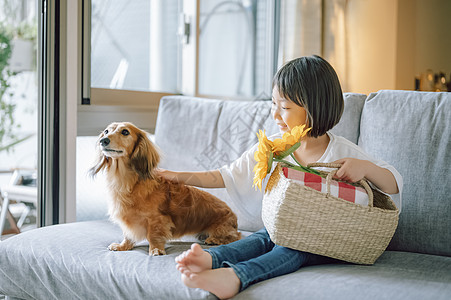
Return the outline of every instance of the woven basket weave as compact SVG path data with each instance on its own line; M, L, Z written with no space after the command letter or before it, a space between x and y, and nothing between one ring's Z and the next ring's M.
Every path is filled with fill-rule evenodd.
M277 165L268 182L262 206L262 216L263 222L273 242L279 245L303 251L330 257L349 262L360 264L373 264L385 250L394 234L398 223L398 211L391 198L376 190L370 188L367 182L363 180L359 183L367 191L369 199L368 207L359 205L330 195L330 182L337 169L330 172L322 172L326 176L327 193L322 193L283 176L281 165ZM341 165L316 163L308 166L310 167L339 168Z

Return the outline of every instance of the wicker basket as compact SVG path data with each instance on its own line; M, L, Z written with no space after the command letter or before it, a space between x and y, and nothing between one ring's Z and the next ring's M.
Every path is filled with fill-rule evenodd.
M283 174L281 166L277 165L268 182L262 206L262 216L263 222L273 242L279 245L303 251L330 257L349 262L360 264L373 264L385 250L394 234L398 223L398 210L389 196L371 188L366 181L359 182L368 193L369 201L368 207L359 205L330 195L330 181L337 170L322 173L326 175L327 193L323 193L286 178ZM308 166L312 167L339 168L339 165L315 163Z

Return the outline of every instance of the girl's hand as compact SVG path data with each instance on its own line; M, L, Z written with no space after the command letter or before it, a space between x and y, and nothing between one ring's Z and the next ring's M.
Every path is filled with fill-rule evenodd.
M358 182L366 176L367 169L367 165L368 161L364 160L361 160L353 158L344 158L338 160L332 163L342 164L342 166L336 173L334 177L340 180L351 182Z
M382 191L389 194L395 194L399 192L396 180L392 172L387 169L378 166L371 162L367 160L361 160L353 158L343 158L345 159L340 159L334 162L342 165L342 167L336 172L335 177L341 180L352 182L357 182L364 178L365 178L376 186Z
M200 187L205 188L224 188L225 186L222 176L219 170L213 170L196 172L174 171L167 170L163 169L158 169L157 173L164 178L174 182L181 183L188 185Z
M177 175L177 172L167 170L159 168L157 171L159 175L166 179L167 179L174 182L179 182Z

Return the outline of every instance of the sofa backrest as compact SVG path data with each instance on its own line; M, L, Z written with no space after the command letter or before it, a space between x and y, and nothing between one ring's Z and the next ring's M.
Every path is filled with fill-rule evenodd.
M344 93L344 99L345 105L343 113L339 123L335 127L330 130L333 133L344 137L356 144L357 144L360 132L360 123L361 115L365 100L367 96L363 94L349 93Z
M181 96L169 96L163 98L160 103L155 134L155 140L163 155L161 167L172 170L180 170L195 171L215 169L232 162L257 142L256 132L260 129L264 129L269 136L279 130L271 118L271 101L229 101ZM361 110L366 96L359 94L345 94L345 108L342 119L333 131L357 143ZM260 214L261 207L257 210L253 207L247 207L245 203L233 203L224 189L207 190L227 202L237 215L240 230L257 230L263 227Z
M451 93L420 92L404 91L386 91L369 94L364 106L361 119L359 145L372 155L390 163L402 174L404 183L402 198L402 209L398 227L389 249L451 256Z

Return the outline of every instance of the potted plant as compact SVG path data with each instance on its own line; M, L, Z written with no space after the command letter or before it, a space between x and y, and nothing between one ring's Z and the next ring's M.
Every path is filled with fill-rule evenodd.
M10 65L10 60L13 53L13 46L14 38L19 38L23 40L31 41L35 46L36 36L35 28L28 24L24 23L13 29L0 23L0 152L4 150L8 151L18 144L30 138L33 134L19 137L16 133L20 126L20 124L16 121L14 113L15 113L16 106L12 101L14 94L13 90L10 88L11 78L18 74L16 71L11 70Z

